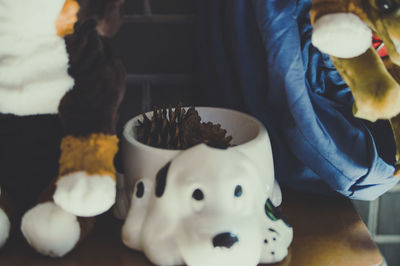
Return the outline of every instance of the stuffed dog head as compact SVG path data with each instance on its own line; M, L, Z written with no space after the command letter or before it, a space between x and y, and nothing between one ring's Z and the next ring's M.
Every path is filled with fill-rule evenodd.
M341 58L351 58L362 55L371 45L372 38L372 33L378 36L385 43L386 49L392 61L399 65L400 63L400 16L399 14L400 0L313 0L310 14L314 29L312 39L313 44L322 51L330 55Z
M355 116L372 121L379 119L389 119L397 115L400 111L400 87L395 72L399 72L400 56L400 1L396 0L314 0L310 11L313 28L312 43L320 50L332 56L334 64L351 89L355 100L353 111ZM372 46L372 34L382 39L388 56L385 64Z
M159 170L154 180L146 179L139 180L136 184L129 213L122 230L123 240L128 247L143 251L152 262L158 265L237 265L243 266L282 260L287 254L287 248L292 238L292 229L281 218L269 199L268 190L256 164L245 155L236 149L220 150L201 144L179 154Z

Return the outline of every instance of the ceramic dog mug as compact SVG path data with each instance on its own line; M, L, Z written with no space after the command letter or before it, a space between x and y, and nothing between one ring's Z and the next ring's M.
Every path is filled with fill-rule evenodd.
M233 146L227 149L217 149L201 144L186 150L165 150L144 145L135 139L135 126L141 115L129 121L124 128L122 149L125 174L120 181L126 190L118 197L126 197L125 201L118 200L117 207L121 216L126 218L122 231L122 239L125 245L136 250L143 251L150 261L156 265L223 266L250 266L262 263L271 263L283 260L286 256L288 247L292 241L293 231L289 224L282 218L276 208L282 201L280 188L274 177L272 152L267 131L257 119L236 111L218 108L196 107L203 121L221 124L233 138L232 142ZM122 206L128 197L131 206ZM127 214L120 210L129 210ZM151 117L151 113L146 114Z

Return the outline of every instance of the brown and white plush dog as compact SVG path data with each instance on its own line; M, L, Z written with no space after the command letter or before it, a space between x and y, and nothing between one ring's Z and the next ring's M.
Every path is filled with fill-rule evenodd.
M369 120L373 122L379 119L390 119L396 143L397 152L396 156L395 175L400 175L400 49L400 0L313 0L310 14L313 27L312 43L320 50L330 55L337 69L351 89L354 98L353 113L357 117ZM375 48L388 51L379 55L372 45L372 38L373 34L382 40L382 44Z
M21 229L28 242L40 253L53 256L62 256L72 249L91 227L92 219L77 218L77 216L90 217L107 211L115 202L115 172L113 160L118 148L115 129L117 110L124 93L125 73L121 63L112 54L102 36L112 36L121 25L120 7L124 0L35 0L0 0L0 98L0 134L3 139L0 143L0 246L6 242L13 220L13 211L18 214L33 206L22 218ZM12 206L4 201L6 196L18 203ZM38 205L32 200L40 194ZM39 128L45 133L34 135ZM16 142L11 139L15 136L19 137ZM17 144L12 147L9 142ZM29 128L23 123L29 123Z

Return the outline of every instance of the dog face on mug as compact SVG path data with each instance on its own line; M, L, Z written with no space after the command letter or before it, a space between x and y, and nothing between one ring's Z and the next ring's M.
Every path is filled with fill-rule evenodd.
M235 149L219 150L202 144L182 152L159 170L153 183L146 178L138 181L133 195L131 209L122 230L124 243L131 248L144 251L148 258L154 263L160 265L176 265L185 264L193 266L200 265L256 265L260 262L274 262L283 259L287 253L287 248L290 243L292 231L281 219L272 220L266 214L265 204L268 197L260 172L248 157Z

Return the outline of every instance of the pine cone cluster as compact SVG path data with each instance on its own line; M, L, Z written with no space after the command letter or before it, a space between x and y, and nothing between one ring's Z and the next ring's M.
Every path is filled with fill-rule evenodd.
M155 109L152 118L150 119L143 113L143 120L136 126L137 134L137 139L141 142L147 145L159 148L170 149L186 149L201 143L205 143L210 146L224 149L230 147L231 136L226 136L226 130L222 129L220 124L214 124L210 122L206 123L201 123L201 119L197 111L194 107L191 107L186 111L180 103L173 111L172 107Z

